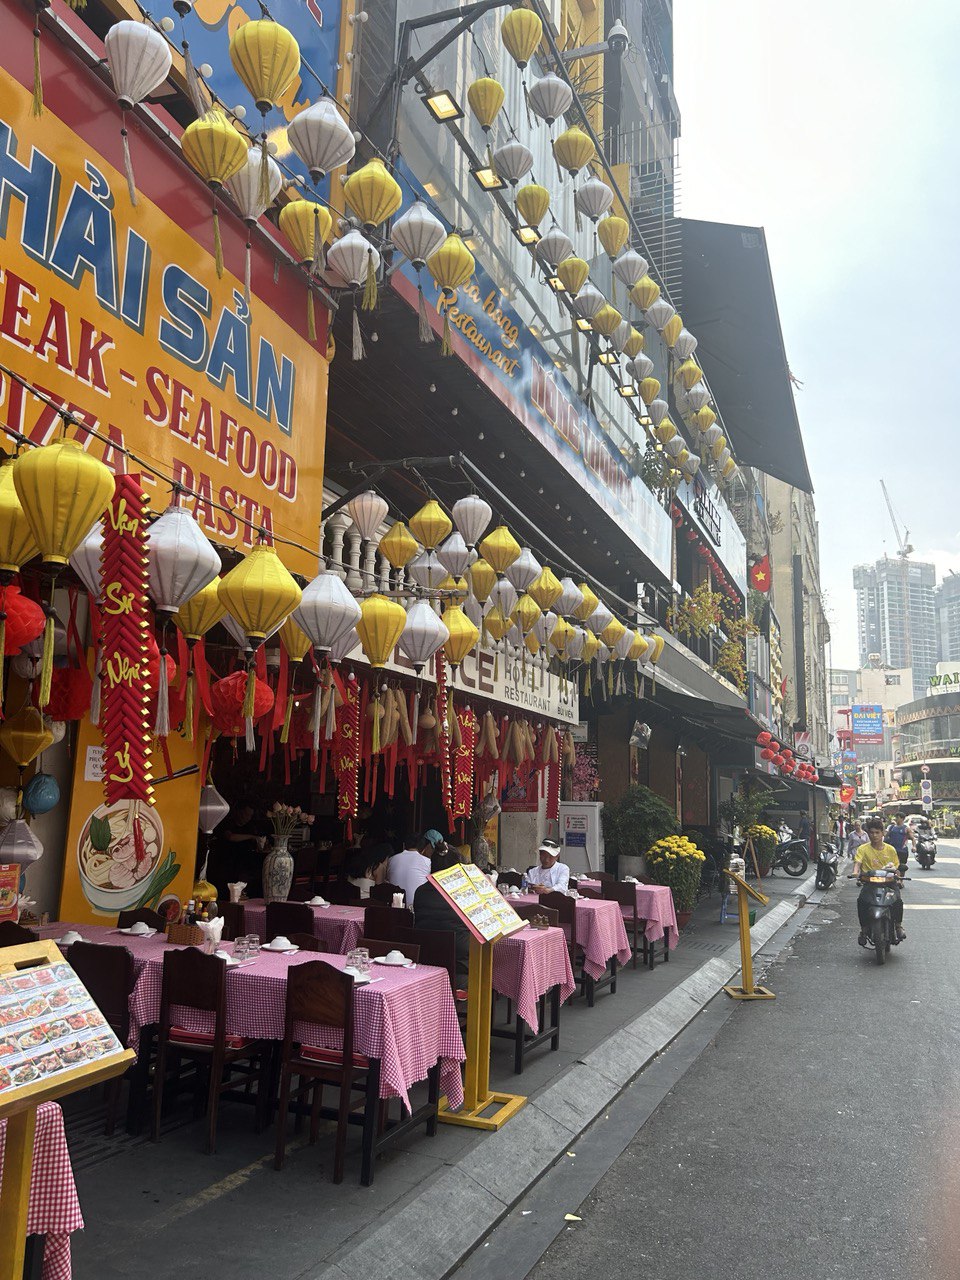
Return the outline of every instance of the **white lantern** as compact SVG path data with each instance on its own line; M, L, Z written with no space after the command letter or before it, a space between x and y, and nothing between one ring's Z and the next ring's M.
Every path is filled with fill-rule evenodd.
M596 177L591 177L581 184L577 190L574 199L577 210L595 223L608 211L613 202L613 193L610 187L600 179Z
M346 658L360 646L360 640L355 628L353 626L347 631L331 647L328 655L331 662L336 663Z
M646 317L660 332L677 311L671 304L661 297L656 300L645 312Z
M230 811L230 806L224 798L212 784L207 784L202 787L200 795L198 824L201 831L209 836Z
M695 477L701 466L701 460L699 456L692 454L681 464L681 469L687 478L691 480Z
M492 507L477 495L469 495L460 499L453 505L451 513L456 526L462 535L468 547L475 547L485 532L492 518Z
M712 452L716 443L721 439L723 434L721 429L717 424L712 424L708 429L701 434L701 441L706 450Z
M437 550L437 558L450 575L456 578L461 578L472 562L471 553L463 537L459 531L455 531L445 540Z
M505 617L509 617L516 607L519 598L517 590L506 577L497 580L490 592L485 608L485 613L495 606L499 608Z
M245 653L250 646L247 636L240 625L229 613L225 613L220 619L220 623L236 643L240 651ZM263 644L281 629L282 621L268 633Z
M680 360L685 360L691 357L695 351L698 345L698 340L688 329L682 328L675 342L673 348L674 355Z
M533 155L528 147L516 140L512 140L494 150L492 158L494 168L498 176L506 180L513 186L533 168Z
M647 407L647 413L654 425L659 426L670 410L667 402L661 399L654 399Z
M710 402L711 396L709 390L702 381L695 384L685 395L691 411L696 412Z
M53 744L57 744L64 739L66 732L66 722L54 720L44 714L43 719L44 728L51 734L53 740Z
M389 504L371 488L352 497L346 504L346 509L362 540L368 540L376 537L379 527L389 512Z
M728 447L725 446L720 453L716 460L718 469L722 471L732 457L731 453Z
M11 787L0 788L0 824L8 824L16 819L18 805L16 789Z
M609 340L612 346L618 353L622 353L627 342L631 336L632 326L627 320L623 320L610 336Z
M332 99L324 97L297 113L287 128L287 136L292 147L308 168L312 181L316 183L333 170L346 164L354 157L356 145L353 130L343 118Z
M542 261L554 269L561 261L574 255L574 246L569 237L559 227L553 227L542 236L536 247L536 254Z
M173 503L150 527L147 534L149 592L159 614L172 614L217 577L222 567L220 557L189 510Z
M331 652L344 636L353 632L356 622L361 618L361 608L339 577L331 571L325 571L315 578L304 588L300 604L291 616L309 638L315 649L322 654Z
M520 554L506 570L506 578L517 592L523 593L542 572L542 567L528 547L523 547Z
M468 594L461 603L463 611L474 625L480 628L484 612L483 607L473 594Z
M14 863L25 865L36 862L42 855L44 848L24 819L17 818L9 822L0 835L0 861L5 864Z
M688 394L686 390L681 383L675 382L675 400L678 411L684 417L691 412L691 407Z
M101 522L97 521L69 559L70 566L78 576L93 599L98 602L102 597L101 560L103 544L103 531Z
M595 609L586 620L586 624L593 633L598 636L602 633L613 619L613 615L601 600Z
M613 273L625 286L629 291L648 272L649 264L645 258L633 249L625 249L613 263L612 269Z
M584 629L576 625L568 635L564 651L567 658L575 661L581 659L586 641L586 635Z
M628 628L615 644L614 649L616 657L621 660L626 660L635 640L635 634L633 630Z
M106 59L120 107L124 111L129 110L160 86L166 80L172 65L171 46L160 32L143 22L123 19L110 27L103 39Z
M446 571L434 551L430 550L423 550L407 564L407 571L420 588L426 590L433 590L446 575Z
M627 371L638 384L653 373L655 367L653 361L645 354L641 352L631 361L627 362L626 367Z
M420 599L414 602L407 611L407 619L398 642L400 650L413 664L417 675L449 638L449 629L435 611L429 601Z
M580 317L588 321L592 320L606 303L605 297L593 284L588 282L580 291L573 303L574 309Z
M376 274L380 264L380 254L366 238L358 231L350 230L334 242L327 251L327 264L334 280L338 278L348 286L358 288L365 283L369 268Z
M551 610L547 610L539 616L533 626L532 633L536 638L541 647L545 646L552 635L558 621L558 615Z
M418 199L394 223L391 230L391 241L418 271L424 267L428 258L445 242L447 233L443 224L429 209L426 204Z
M678 433L665 443L664 448L668 455L672 458L677 458L686 448L686 443Z
M573 102L573 93L567 82L557 75L550 73L535 81L528 90L528 100L531 111L550 126L566 112Z
M571 577L567 576L561 579L562 593L556 602L554 607L561 616L571 616L582 603L583 599L583 593Z

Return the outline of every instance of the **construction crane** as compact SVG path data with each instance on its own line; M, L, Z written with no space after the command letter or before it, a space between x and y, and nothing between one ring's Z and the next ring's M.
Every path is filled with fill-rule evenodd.
M896 538L900 563L901 593L903 616L903 649L904 665L912 670L913 663L910 609L908 556L915 550L909 542L909 530L905 529L901 532L885 482L881 478L880 483Z

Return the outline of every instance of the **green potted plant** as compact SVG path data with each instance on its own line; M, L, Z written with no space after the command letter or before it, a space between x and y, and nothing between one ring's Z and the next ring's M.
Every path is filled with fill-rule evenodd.
M643 874L644 851L661 838L679 832L680 828L673 810L657 795L647 787L636 784L628 788L619 800L604 807L602 817L605 851L605 869L622 880L627 875L639 877Z
M679 928L683 929L688 922L696 904L705 856L692 840L683 835L669 835L659 840L647 850L646 859L648 876L654 883L667 886L671 889Z
M755 823L746 827L743 832L744 838L752 840L761 877L768 876L775 859L778 840L776 832L770 827L761 823Z

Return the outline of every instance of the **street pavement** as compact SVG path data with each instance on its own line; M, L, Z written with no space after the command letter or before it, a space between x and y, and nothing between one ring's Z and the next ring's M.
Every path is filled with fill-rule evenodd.
M529 1276L561 1280L603 1275L604 1280L685 1280L708 1273L712 1280L768 1280L772 1272L789 1280L868 1276L881 1280L956 1280L960 1275L960 1001L960 843L943 841L932 872L912 864L905 889L907 941L881 966L856 944L856 887L845 879L829 893L763 979L778 999L738 1006L582 1204L555 1204L558 1236ZM582 1221L565 1223L566 1212Z

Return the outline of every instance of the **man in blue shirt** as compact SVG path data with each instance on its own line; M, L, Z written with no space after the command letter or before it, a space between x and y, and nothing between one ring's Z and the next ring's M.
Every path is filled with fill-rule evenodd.
M901 872L905 869L907 862L907 850L908 832L900 816L895 816L894 820L889 827L886 833L885 841L895 849L898 856Z

